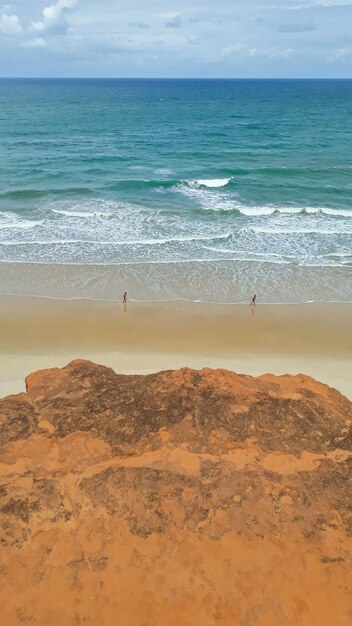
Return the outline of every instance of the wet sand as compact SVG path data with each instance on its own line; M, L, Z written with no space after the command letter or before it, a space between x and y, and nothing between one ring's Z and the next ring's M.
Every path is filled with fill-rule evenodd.
M66 365L71 359L84 358L107 365L122 373L144 373L187 366L195 368L208 367L221 367L241 373L256 375L268 372L278 374L293 373L306 373L332 386L352 399L352 304L337 303L274 305L216 305L180 302L144 303L129 302L125 308L122 303L90 300L61 300L16 296L2 296L0 300L0 396L24 390L24 376L38 369Z

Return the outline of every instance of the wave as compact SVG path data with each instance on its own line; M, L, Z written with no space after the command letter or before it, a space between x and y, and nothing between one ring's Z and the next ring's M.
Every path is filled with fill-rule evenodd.
M351 257L352 260L352 252L339 252L337 253L331 253L320 255L323 257Z
M218 188L225 187L232 179L230 176L229 178L213 179L200 179L185 181L190 187L197 187Z
M46 195L47 192L39 190L31 189L23 189L21 190L16 190L4 192L0 194L0 198L5 199L12 199L16 200L25 199L36 199L41 198Z
M217 264L221 265L225 264L241 263L241 267L245 267L246 264L260 266L291 266L291 268L317 268L323 270L327 268L339 268L343 271L352 267L351 261L334 260L328 261L316 261L291 259L285 256L260 254L255 255L249 252L236 256L218 257L209 258L199 257L186 258L150 259L137 259L108 261L101 259L82 260L70 258L69 260L46 258L32 258L28 259L14 258L0 258L0 264L13 264L63 266L98 267L117 267L152 266L156 265L163 266L169 266L191 264L213 265Z
M226 248L221 248L213 246L203 246L203 248L209 250L219 252L234 254L244 254L253 256L258 257L276 257L281 259L285 256L285 259L295 259L294 255L281 254L270 252L267 253L262 251L258 252L247 250L233 250Z
M230 194L220 188L213 187L212 189L200 186L197 181L191 181L175 185L172 189L175 193L182 194L196 203L196 208L200 208L203 211L227 212L232 211L237 211L240 204L234 197L238 192Z
M203 206L202 208L207 211L226 212L232 212L239 213L245 216L250 217L272 216L276 214L289 215L323 215L337 217L352 218L352 210L338 209L323 207L304 207L282 206L265 205L259 206L252 206L244 205L234 200L231 201L224 199L224 202L220 201L218 205Z
M340 209L328 208L325 207L321 208L315 208L307 207L305 210L306 213L309 214L315 213L340 217L348 217L348 218L352 217L352 208L349 210Z
M219 185L215 186L215 182L218 183L222 180L222 187L233 179L228 178L226 179L216 179L202 182L207 182L209 187L213 186L214 190L207 189L199 185L200 180L184 182L173 187L173 192L180 193L194 201L202 211L221 213L232 213L246 216L247 217L262 217L282 214L287 215L322 215L336 217L352 218L352 209L346 209L320 206L316 207L312 206L280 206L272 204L260 205L254 205L246 204L236 199L235 194L226 190L222 190Z
M352 234L352 231L346 229L346 224L342 223L340 229L312 227L302 228L295 227L295 228L272 227L260 226L252 226L241 229L241 232L250 231L259 234L271 234L275 235L282 234L289 235L300 234L315 235L313 234L324 235L347 235Z
M159 190L170 189L179 183L180 181L176 179L128 179L126 180L122 180L116 181L107 186L107 189L111 191L131 191L129 190L135 191L147 189L154 190L152 189Z
M63 215L69 217L79 217L88 219L100 217L104 217L109 218L113 216L113 214L108 212L100 211L87 212L81 211L72 211L60 209L50 209L53 213Z
M45 190L33 189L22 189L4 192L0 194L0 198L4 199L13 200L22 200L41 199L53 195L85 195L83 196L91 195L94 193L91 188L81 187L68 187L66 188L49 188Z
M39 226L43 223L43 220L41 220L34 222L23 220L20 222L16 222L0 223L0 230L17 229L30 229L35 228Z
M220 189L228 186L235 177L249 177L256 181L261 180L260 177L264 175L264 182L266 185L268 176L274 177L284 175L288 177L312 174L314 181L317 175L321 176L330 171L329 168L321 168L293 167L277 166L279 167L250 168L226 168L222 170L221 177L207 178L179 179L173 170L166 168L161 168L157 169L152 172L161 178L128 178L115 181L108 185L108 190L123 190L156 189L166 190L176 186L184 185L190 188ZM345 184L343 187L325 188L325 192L330 192L346 194ZM345 175L350 175L350 169L343 167L339 171ZM307 189L309 189L312 183L307 181Z
M338 267L349 266L352 261L352 254L342 253L320 255L314 262L308 259L304 259L283 252L282 254L270 252L245 250L233 250L226 248L222 248L214 246L203 246L204 249L225 254L238 255L229 258L234 261L266 263L292 265L303 267Z
M142 245L149 246L198 241L198 242L207 241L226 241L231 237L231 233L226 233L222 234L215 234L211 236L184 236L147 239L116 241L84 239L65 239L33 240L15 240L3 242L0 241L0 246L41 245L56 245L75 244L84 245L84 244L104 246L113 246L111 247L121 246Z
M47 206L46 209L55 214L71 218L74 217L89 219L104 218L109 219L119 217L123 211L133 212L133 216L138 212L145 212L149 210L141 205L133 204L126 202L102 199L88 199L74 204L71 202L65 201L59 204L55 203Z
M15 229L25 229L34 228L42 224L44 220L39 220L33 221L24 219L19 217L14 213L8 212L6 213L0 212L0 230Z
M110 190L131 190L150 189L165 190L184 185L190 188L221 188L231 183L232 177L220 178L182 180L175 178L145 179L129 179L116 181L107 187ZM154 173L161 175L173 174L173 172L166 170L158 170Z

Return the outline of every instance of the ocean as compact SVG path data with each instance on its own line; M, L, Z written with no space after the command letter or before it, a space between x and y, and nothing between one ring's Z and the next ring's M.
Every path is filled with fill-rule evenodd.
M77 80L1 79L0 84L0 293L72 298L120 299L125 289L133 300L187 300L213 302L248 302L255 291L259 302L352 301L352 80Z

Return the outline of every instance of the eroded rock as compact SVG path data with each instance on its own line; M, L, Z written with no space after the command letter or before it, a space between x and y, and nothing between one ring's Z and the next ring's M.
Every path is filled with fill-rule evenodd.
M76 360L64 368L34 373L26 379L27 393L0 399L0 615L7 626L28 622L41 626L65 624L115 625L117 613L125 626L208 624L226 626L297 626L344 626L352 622L352 505L352 404L336 391L305 376L241 376L222 370L168 371L146 376L117 376L110 368Z

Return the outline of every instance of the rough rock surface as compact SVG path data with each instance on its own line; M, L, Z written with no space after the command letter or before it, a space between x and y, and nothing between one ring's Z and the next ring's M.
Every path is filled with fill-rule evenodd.
M0 400L0 623L5 625L68 626L177 626L346 626L352 623L352 404L336 391L305 376L240 376L224 370L168 371L146 376L118 376L110 369L84 361L75 361L64 368L38 372L26 378L27 392Z

